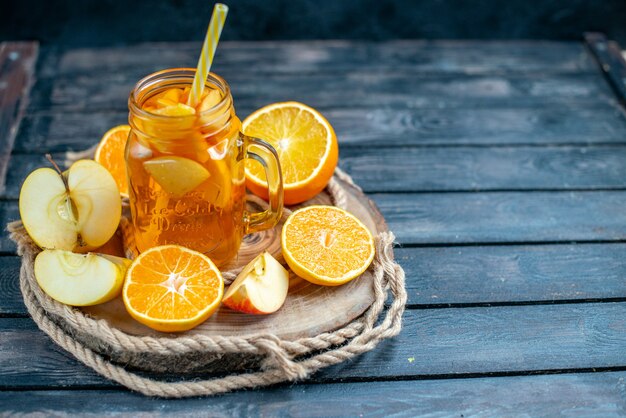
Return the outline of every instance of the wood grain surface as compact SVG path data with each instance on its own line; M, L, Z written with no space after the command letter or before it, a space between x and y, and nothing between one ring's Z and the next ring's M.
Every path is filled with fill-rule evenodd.
M33 81L34 66L38 51L38 44L34 42L1 42L0 47L0 190L4 188L9 159L17 132L26 106L28 102L30 89Z
M483 108L507 106L518 107L532 107L545 104L558 105L572 103L611 104L616 100L610 88L603 79L594 74L545 74L465 75L459 76L451 74L438 76L406 74L390 71L377 73L364 70L355 70L342 75L320 74L267 74L259 81L259 75L238 72L223 74L231 86L235 107L246 112L274 102L291 100L300 101L323 111L338 104L348 108L408 107L413 108L455 108L476 107ZM123 73L108 73L99 77L86 76L60 77L52 79L39 79L32 95L30 109L38 111L54 108L68 112L83 110L126 110L129 94L136 82L147 74L138 72L133 74Z
M518 245L492 246L397 248L395 252L397 260L404 268L407 274L408 303L417 307L440 306L456 306L477 304L492 305L543 302L581 302L593 300L621 300L626 297L626 245L622 243L607 244Z
M532 145L536 146L551 145L626 144L623 132L626 128L626 121L622 110L614 103L566 103L514 109L493 107L484 109L472 108L438 110L401 107L383 107L368 109L341 109L338 104L322 111L335 128L342 150L351 147L372 148L401 146L414 148L461 145L482 146ZM84 112L49 111L29 113L25 116L15 144L15 151L21 153L40 153L84 149L98 142L104 133L112 126L127 123L128 113L124 110ZM237 106L237 112L242 119L255 109L247 109Z
M399 242L405 244L455 244L537 242L552 242L626 240L626 191L584 191L579 192L549 192L421 193L399 194L375 194L371 197L377 203L388 222L391 230L396 231Z
M320 109L335 127L340 144L341 165L377 204L398 240L395 256L406 271L409 299L402 334L367 354L314 375L311 382L235 393L208 400L163 401L140 397L97 375L52 343L28 317L17 287L19 260L5 233L0 238L0 394L0 413L157 415L284 416L553 416L557 415L618 416L625 412L626 328L626 113L596 58L582 42L482 42L478 41L298 42L236 42L221 44L214 68L231 83L239 117L271 101L299 100ZM107 128L127 121L126 95L138 78L160 68L195 65L198 43L158 43L97 49L44 46L37 67L37 80L16 138L4 192L0 196L0 222L18 219L17 199L21 182L32 169L46 163L42 154L84 149L96 143Z
M626 185L626 146L574 147L503 147L483 148L458 146L460 147L430 147L426 148L396 147L354 149L346 147L342 151L341 167L346 171L368 192L459 191L527 190L532 191L546 190L609 189L623 189ZM392 166L388 161L395 161Z
M538 417L577 415L605 417L623 415L621 402L626 376L625 372L602 372L528 376L486 377L482 378L348 383L283 385L263 390L232 393L211 401L200 398L178 401L171 401L148 398L121 390L99 390L96 397L93 390L66 390L10 391L0 392L0 407L8 413L39 414L61 416L81 414L87 410L96 415L108 415L115 411L115 416L134 417L138 415L191 417L199 415L241 417L258 416L327 417L378 416L410 417L421 416L513 416L522 413Z
M221 42L214 61L214 68L217 73L252 70L261 74L270 73L336 72L364 68L375 70L386 70L390 68L419 73L491 73L502 72L579 73L596 71L596 63L579 42L519 41L507 42L497 41L474 43L470 49L465 41L404 41L400 40L384 42L324 41L238 42ZM184 66L193 67L197 64L197 52L201 46L200 42L152 43L119 47L63 49L47 47L42 51L40 77L51 77L119 72L129 73L137 71L144 74L164 68Z

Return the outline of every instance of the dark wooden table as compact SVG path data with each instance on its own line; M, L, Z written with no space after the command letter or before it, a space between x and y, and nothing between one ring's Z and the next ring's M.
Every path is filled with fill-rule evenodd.
M622 415L626 413L626 120L623 102L624 63L615 45L596 35L586 42L435 42L401 41L378 44L346 42L221 43L215 70L231 83L240 117L269 102L297 99L322 111L335 127L340 143L340 164L377 203L398 239L397 258L406 271L409 298L402 335L355 360L320 372L307 382L239 392L213 398L174 401L144 398L104 379L53 344L29 319L18 288L19 259L5 233L0 240L0 412L80 413L174 413L219 416L384 416L557 415ZM6 155L15 137L0 205L2 223L18 218L17 201L21 182L31 170L44 164L47 151L62 159L63 151L89 148L109 127L126 121L128 91L141 76L160 68L195 65L199 44L182 43L95 49L39 48L32 44L5 44L0 50L0 135ZM28 94L29 69L35 58L34 85Z

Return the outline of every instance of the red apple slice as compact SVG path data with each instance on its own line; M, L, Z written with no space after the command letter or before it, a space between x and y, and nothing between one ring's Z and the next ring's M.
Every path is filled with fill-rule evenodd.
M275 312L283 305L286 298L289 286L289 273L282 265L267 252L264 252L251 261L238 276L228 289L223 298L223 304L236 311L253 314L269 314Z

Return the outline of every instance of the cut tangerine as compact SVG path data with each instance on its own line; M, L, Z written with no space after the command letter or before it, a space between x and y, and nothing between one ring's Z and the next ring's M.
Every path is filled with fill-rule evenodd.
M113 176L122 196L128 197L128 187L125 158L125 146L131 129L129 125L119 125L107 131L103 136L95 152L94 160L104 166Z
M369 266L373 260L375 254L374 241L371 233L366 226L353 215L342 209L332 206L308 206L292 213L283 226L281 237L281 241L283 255L292 271L304 279L316 284L330 286L335 286L343 284L361 275Z
M127 273L123 291L123 299L127 310L132 317L141 323L159 331L168 332L177 332L189 330L204 322L219 307L224 291L224 283L220 272L211 260L203 254L178 245L166 245L149 249L134 260Z
M315 109L298 102L285 102L271 104L256 111L244 120L242 128L246 135L260 138L267 141L276 149L281 165L284 183L284 202L288 205L300 203L310 199L323 190L331 179L338 161L338 147L335 133L329 122ZM268 197L266 177L263 167L249 158L246 162L246 186L255 194L265 199Z

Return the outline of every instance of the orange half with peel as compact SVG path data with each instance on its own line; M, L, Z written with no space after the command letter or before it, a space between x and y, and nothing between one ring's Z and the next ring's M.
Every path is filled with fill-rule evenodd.
M315 284L330 286L337 286L348 282L360 276L372 263L375 253L374 240L370 231L360 220L345 210L332 206L325 206L315 205L302 208L292 213L284 224L281 235L281 243L283 256L294 273L306 280Z
M178 245L166 245L151 248L137 257L128 269L123 290L123 300L129 314L139 322L153 329L164 332L177 332L189 330L204 322L218 308L224 294L224 283L221 273L210 259L203 254Z
M277 152L281 165L284 183L284 202L288 205L294 205L310 199L323 190L331 179L338 161L338 147L336 135L331 125L321 113L306 105L296 102L283 102L268 105L254 112L243 121L242 130L247 135L265 140L273 146ZM264 199L268 199L267 183L263 166L249 158L246 162L246 184L249 190Z
M104 166L112 175L119 189L121 196L128 197L128 187L125 158L125 146L131 129L129 125L119 125L107 131L103 136L95 152L94 160Z

